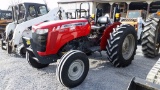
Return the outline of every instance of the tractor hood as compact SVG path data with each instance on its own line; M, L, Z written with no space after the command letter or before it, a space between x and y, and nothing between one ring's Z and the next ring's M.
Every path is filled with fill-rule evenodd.
M84 24L88 24L88 20L84 19L71 19L69 20L65 20L51 21L38 24L34 26L31 27L33 27L32 30L40 29L44 30L42 29L47 29L51 30L55 28L53 27L58 28L65 28L75 25L77 26L78 24L80 26Z

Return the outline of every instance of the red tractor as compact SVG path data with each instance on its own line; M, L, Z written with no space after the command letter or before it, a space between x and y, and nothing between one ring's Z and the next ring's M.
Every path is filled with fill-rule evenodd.
M87 56L97 51L99 52L104 51L106 51L107 56L105 57L116 67L125 67L131 64L135 54L137 45L137 37L136 32L134 27L130 25L122 25L121 23L117 22L114 23L108 26L91 26L89 20L85 19L71 19L69 20L62 20L58 21L46 22L33 26L32 27L32 38L29 38L23 37L23 42L26 47L26 58L29 63L32 67L40 69L46 67L51 63L57 62L57 60L60 60L56 73L58 78L62 85L66 86L67 87L72 88L77 86L83 82L87 75L89 70L89 60ZM104 17L100 17L102 18L99 18L97 23L103 25L109 24L108 23L108 18Z
M61 82L64 85L68 87L74 87L80 84L85 78L88 72L89 68L89 63L88 59L86 55L89 55L96 51L106 51L108 60L116 67L123 67L127 66L131 63L134 58L135 53L137 44L137 40L136 42L137 36L134 28L130 25L122 25L118 22L115 23L106 28L105 27L101 27L91 28L90 24L88 20L82 19L76 19L72 20L65 20L49 22L46 22L32 27L32 39L23 37L24 45L28 46L27 43L31 45L31 46L26 48L27 50L26 58L31 66L35 68L42 68L46 67L51 63L56 62L60 58L60 62L58 67L57 74ZM69 51L71 50L81 50L79 51ZM32 43L28 43L29 41Z

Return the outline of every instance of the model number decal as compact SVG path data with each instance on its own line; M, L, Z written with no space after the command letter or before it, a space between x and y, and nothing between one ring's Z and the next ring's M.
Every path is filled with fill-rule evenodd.
M64 31L64 29L70 28L70 30L75 30L76 26L85 26L85 25L89 23L87 22L79 22L77 23L65 24L61 26L57 26L56 29L54 26L53 30L58 30L62 32Z

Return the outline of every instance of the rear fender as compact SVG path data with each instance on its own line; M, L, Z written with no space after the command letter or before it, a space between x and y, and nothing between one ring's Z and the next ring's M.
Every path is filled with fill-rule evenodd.
M106 50L107 40L108 39L110 38L110 33L113 32L113 28L116 28L118 24L119 25L122 23L118 22L116 22L106 28L104 31L103 35L102 36L100 44L101 50Z

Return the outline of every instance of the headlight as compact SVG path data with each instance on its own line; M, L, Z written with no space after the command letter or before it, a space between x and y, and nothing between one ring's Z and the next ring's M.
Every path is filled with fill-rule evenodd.
M48 29L37 29L36 32L38 34L44 34L48 33Z

